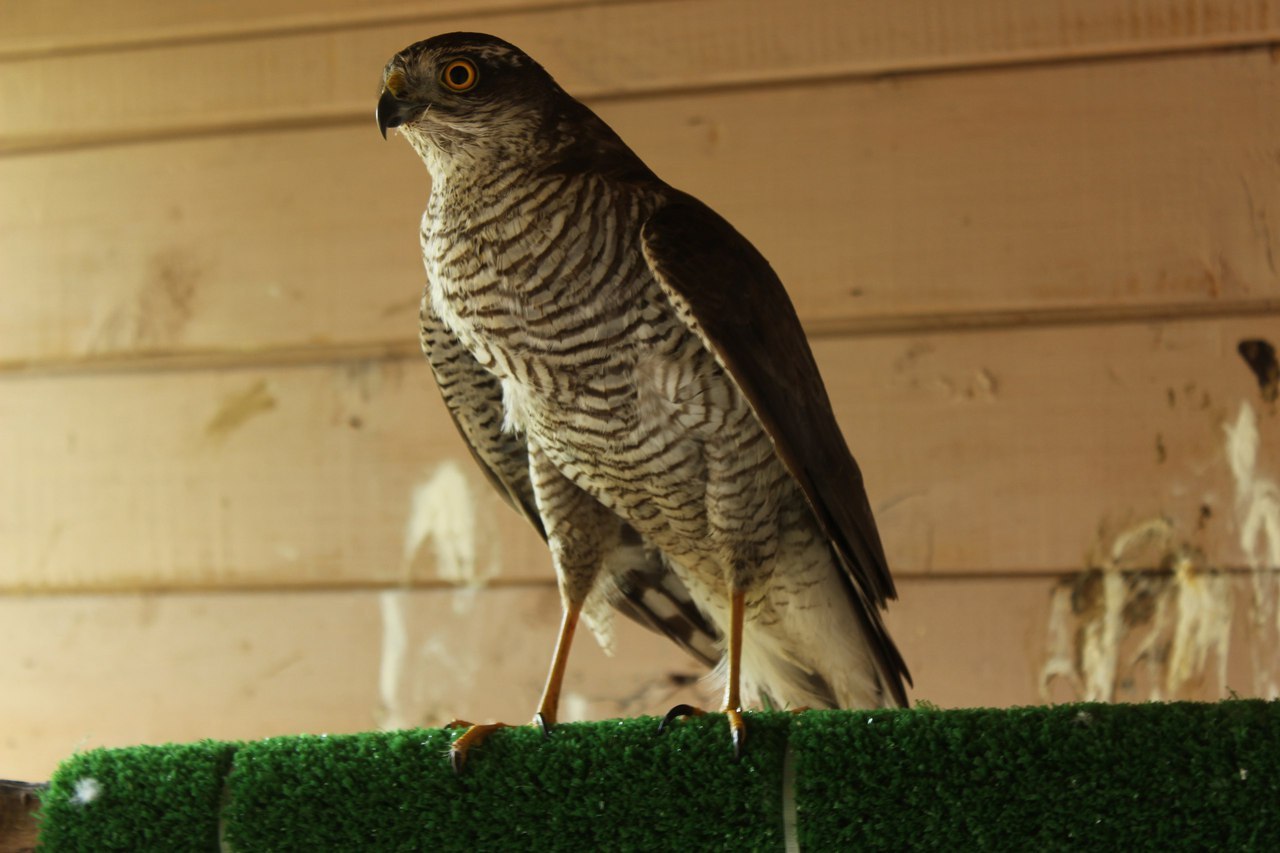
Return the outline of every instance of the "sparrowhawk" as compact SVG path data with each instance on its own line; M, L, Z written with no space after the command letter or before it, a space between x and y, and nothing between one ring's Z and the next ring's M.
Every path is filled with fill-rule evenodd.
M449 410L484 473L548 542L563 604L562 623L536 722L553 725L568 651L580 615L602 637L615 609L663 633L708 663L723 656L724 703L736 749L742 745L742 696L753 695L776 706L867 707L905 704L906 666L882 622L881 611L895 592L857 463L847 449L798 318L776 274L755 247L706 205L662 182L598 116L565 92L537 62L501 38L456 32L412 44L386 63L376 116L382 133L396 127L427 165L432 185L420 232L427 282L421 306L421 342ZM472 727L455 742L455 767L492 727Z

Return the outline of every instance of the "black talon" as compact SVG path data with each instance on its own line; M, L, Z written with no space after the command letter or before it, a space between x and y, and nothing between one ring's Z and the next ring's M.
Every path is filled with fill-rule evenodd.
M745 729L737 729L735 728L731 730L731 737L733 748L733 754L734 762L737 763L741 760L746 737L746 733Z
M673 721L681 717L692 716L698 715L702 713L700 709L688 704L680 704L671 708L663 718L658 727L658 733L662 734Z

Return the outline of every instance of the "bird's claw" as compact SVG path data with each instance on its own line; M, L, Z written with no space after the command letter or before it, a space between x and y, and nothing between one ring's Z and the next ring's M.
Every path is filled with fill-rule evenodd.
M741 760L747 732L742 713L739 709L726 709L725 712L729 722L735 764Z
M663 734L670 725L678 718L688 716L699 716L705 713L702 709L696 707L688 704L680 704L673 707L665 714L658 727L658 734Z
M734 761L740 761L744 748L747 732L741 709L727 708L723 710L729 722ZM707 712L688 704L681 704L673 707L665 715L659 724L658 731L661 736L677 718L692 716L700 716Z
M462 774L469 752L482 744L493 731L511 726L505 723L474 724L464 720L456 719L444 725L444 729L465 728L465 731L452 742L449 753L451 766L455 774ZM554 721L551 716L540 711L533 717L533 722L545 738L549 736Z

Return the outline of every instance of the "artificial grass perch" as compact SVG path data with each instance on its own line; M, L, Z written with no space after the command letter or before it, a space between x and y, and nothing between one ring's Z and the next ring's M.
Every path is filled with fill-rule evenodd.
M545 739L533 728L495 731L459 777L446 759L452 732L434 729L352 735L283 737L242 744L214 743L99 750L72 757L59 768L43 801L41 841L47 850L213 850L222 842L231 850L783 850L791 839L803 850L1002 849L1280 849L1280 703L1241 699L1218 704L1070 705L1008 709L763 712L750 715L752 745L737 763L717 732L727 726L723 714L687 719L659 738L653 718L563 725Z

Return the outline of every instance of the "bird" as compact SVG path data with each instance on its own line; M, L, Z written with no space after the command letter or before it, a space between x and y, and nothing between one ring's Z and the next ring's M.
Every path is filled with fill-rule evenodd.
M568 93L528 54L497 36L456 31L419 41L396 53L384 66L375 119L384 138L394 128L422 158L431 182L419 233L426 280L420 311L420 343L455 425L493 487L547 540L563 613L535 723L547 733L557 721L561 688L576 627L583 620L607 647L615 611L666 635L718 673L735 757L748 735L743 713L748 698L773 708L905 707L910 674L882 616L896 593L859 466L847 447L801 323L780 279L756 247L710 207L663 182L599 116ZM466 727L451 749L455 770L498 724L458 724ZM701 710L682 705L669 712L662 724Z

